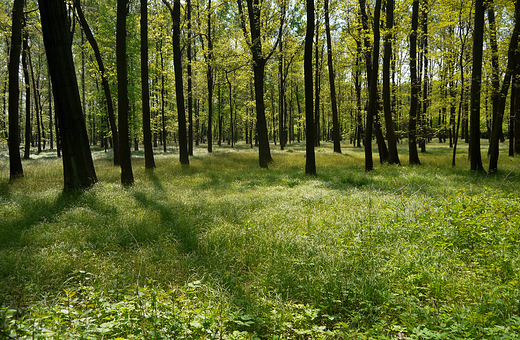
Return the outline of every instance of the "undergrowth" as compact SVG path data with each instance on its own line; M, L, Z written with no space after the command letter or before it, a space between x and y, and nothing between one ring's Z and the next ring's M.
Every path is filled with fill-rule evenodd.
M378 166L374 172L363 173L363 150L344 148L344 155L333 154L328 143L317 150L318 177L303 176L304 146L295 144L287 152L273 151L274 161L268 170L258 169L256 152L245 150L217 149L213 156L199 150L188 168L179 166L174 154L157 152L155 171L146 171L140 154L134 155L135 185L126 189L119 184L119 170L111 165L110 156L95 150L95 164L100 182L88 191L70 194L61 191L61 161L49 156L24 162L25 178L10 184L0 182L0 337L20 339L509 339L520 338L520 291L519 286L520 192L518 159L504 159L501 172L491 177L470 173L466 158L460 155L458 167L451 169L449 148L433 143L428 154L421 155L424 166Z

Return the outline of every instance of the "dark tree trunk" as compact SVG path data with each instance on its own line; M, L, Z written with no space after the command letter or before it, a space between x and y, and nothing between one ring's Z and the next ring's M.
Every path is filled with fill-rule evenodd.
M411 97L409 121L409 163L418 165L421 164L418 156L417 143L417 121L420 84L417 78L417 34L419 10L419 0L413 0L412 29L410 36L410 63L411 85Z
M261 168L268 168L268 163L272 161L270 150L266 116L265 115L264 88L265 67L268 60L272 54L280 40L284 19L285 12L283 13L279 30L278 40L269 54L265 54L262 48L261 23L261 4L259 0L247 0L248 13L251 39L247 39L245 17L241 0L237 0L241 21L242 29L250 47L252 55L253 63L254 86L257 118L257 129L259 148L259 164Z
M112 135L114 159L113 161L115 166L120 166L119 141L119 137L111 92L105 67L101 57L100 49L85 18L81 7L80 0L76 0L74 2L80 23L87 39L93 50L99 69L101 75L103 91L104 91L107 108L108 118Z
M39 0L43 37L48 61L53 61L48 64L52 84L56 116L58 120L64 171L64 187L66 191L87 188L94 184L97 180L91 154L85 121L82 111L81 101L72 54L72 44L66 4L60 0Z
M30 159L30 152L32 136L32 126L31 103L30 78L28 69L27 58L29 52L28 35L27 31L23 33L23 37L22 66L24 78L25 96L25 140L24 159L26 160Z
M315 150L315 125L313 113L313 83L312 60L312 52L314 33L314 22L315 18L314 9L314 0L307 0L306 4L307 14L307 25L305 42L304 65L305 101L306 121L306 159L305 174L310 175L316 175Z
M156 167L155 164L152 143L151 121L150 98L149 77L148 54L148 0L141 0L141 80L142 92L143 118L143 139L145 158L145 169L152 169Z
M330 25L329 0L325 0L324 6L325 14L325 22L327 45L327 51L328 67L330 90L331 101L333 120L333 132L334 152L341 153L341 147L340 143L341 139L340 131L338 110L336 94L335 81L335 75L333 65L332 44L331 40Z
M490 145L490 155L489 172L493 173L497 171L497 167L499 154L499 144L502 131L503 116L505 110L507 94L515 66L515 57L519 54L515 54L519 44L520 22L520 3L517 0L515 10L515 26L511 38L508 53L508 60L507 67L502 86L498 110L495 119L493 120L492 133ZM472 170L476 170L473 167L473 159L472 162Z
M213 42L212 38L211 17L211 0L208 0L207 16L207 31L206 35L208 42L208 50L206 55L207 69L207 74L208 104L208 120L207 135L208 151L210 154L213 150L212 144L213 142L213 100L214 84L212 63L213 61Z
M11 47L9 55L9 64L8 68L9 78L9 115L8 119L9 131L8 141L10 168L10 180L23 177L23 169L21 161L19 145L20 144L19 135L19 80L18 76L21 48L22 50L22 34L23 14L24 0L14 0L13 7L12 26Z
M128 87L127 52L126 51L126 18L128 11L129 0L117 0L117 18L116 49L117 69L118 91L118 123L120 152L121 174L121 183L128 186L134 182L131 158L129 128L129 110Z
M397 140L394 129L393 115L391 102L392 94L392 88L390 80L391 63L392 55L392 44L393 36L392 32L394 23L394 0L387 0L386 7L386 24L387 32L384 39L384 53L383 76L383 96L384 112L387 134L389 153L388 164L400 164L397 148Z
M176 94L176 99L178 114L178 127L179 149L179 160L182 165L189 165L188 143L187 136L186 118L183 87L183 80L182 57L180 43L180 36L181 4L180 0L174 0L173 9L167 0L163 0L163 3L169 8L173 23L173 41L174 63L175 82Z
M193 156L193 96L192 73L192 11L191 0L187 0L186 4L187 18L186 17L187 23L188 38L187 43L187 59L188 63L187 68L188 77L187 82L188 90L187 88L188 119L188 152L189 156Z
M487 4L486 4L488 16L489 30L489 35L491 50L492 82L491 86L492 90L491 101L492 99L492 122L496 120L497 115L499 111L500 95L500 74L499 55L497 39L497 33L495 19L494 4L494 0L488 0ZM491 149L490 147L487 154L491 154ZM490 142L491 140L492 131L489 136ZM502 136L502 127L499 128L501 129L500 133Z
M483 47L484 15L484 0L476 0L475 5L475 14L473 44L473 64L472 71L471 94L470 128L470 152L471 170L481 172L485 172L482 164L480 142L480 98L482 71Z
M421 134L419 142L422 153L426 152L426 143L429 139L429 133L428 110L429 104L428 100L429 88L429 71L428 48L428 15L429 11L428 4L428 0L423 0L422 19L422 26L423 30L422 35L422 44L423 50L422 54L423 62L423 82L421 120L420 118L421 126Z
M365 171L369 171L373 170L372 143L372 130L374 122L374 118L377 113L378 106L377 93L377 86L378 80L380 33L379 24L381 4L381 0L376 0L374 15L374 38L372 64L370 75L369 94L369 106L367 114L365 141Z

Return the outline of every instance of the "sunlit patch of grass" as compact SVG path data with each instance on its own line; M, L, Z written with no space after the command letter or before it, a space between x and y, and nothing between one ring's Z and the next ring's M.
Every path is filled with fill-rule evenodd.
M322 339L353 338L396 338L399 331L409 338L518 337L518 302L520 216L519 195L519 160L502 157L500 173L490 176L471 173L463 145L455 168L451 168L451 149L437 143L428 144L427 153L420 155L423 166L406 166L406 145L400 144L402 166L379 165L374 152L375 171L364 173L364 150L343 145L343 154L334 154L330 143L324 143L316 151L318 177L304 176L305 144L292 144L284 152L272 146L273 161L267 170L259 168L257 150L240 143L235 150L225 146L210 154L198 147L188 167L180 166L176 149L157 152L155 171L145 171L142 153L133 154L135 185L125 188L119 184L120 171L102 149L93 150L99 182L84 193L62 193L61 161L48 156L24 162L27 178L0 186L0 331L22 338L31 332L45 336L44 328L62 337L151 338L182 338L219 337L231 339L264 338ZM66 324L70 336L60 330Z

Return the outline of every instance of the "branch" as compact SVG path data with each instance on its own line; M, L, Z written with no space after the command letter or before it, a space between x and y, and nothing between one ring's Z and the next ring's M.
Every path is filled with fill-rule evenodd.
M252 48L252 43L248 40L248 36L246 26L245 17L241 0L237 0L238 7L239 11L240 21L241 26L244 36L246 43L249 47L251 50Z

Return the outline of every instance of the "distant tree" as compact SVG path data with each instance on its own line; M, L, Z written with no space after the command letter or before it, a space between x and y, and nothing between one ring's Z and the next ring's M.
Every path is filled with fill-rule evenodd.
M325 0L324 4L325 18L325 24L327 44L327 53L328 67L330 90L331 104L333 119L333 132L334 152L341 153L341 147L340 143L341 137L340 132L338 111L336 94L335 77L333 62L332 43L331 39L330 26L329 0Z
M8 69L9 77L9 119L8 123L9 127L8 146L9 150L10 170L10 181L23 176L23 169L20 156L19 123L19 71L20 55L22 47L22 34L23 14L24 0L14 0L13 7L11 44Z
M480 105L481 101L480 94L481 90L482 74L483 46L484 18L485 9L484 6L484 0L475 0L475 12L473 40L473 66L472 71L471 94L470 128L470 146L469 144L471 163L471 170L481 172L485 172L482 164L480 142Z
M25 140L24 159L26 160L30 159L30 152L32 136L32 126L31 103L30 78L29 74L28 65L27 61L29 52L29 34L26 28L23 34L22 45L22 70L24 78L25 96Z
M420 83L417 78L417 33L418 27L419 5L419 0L413 0L412 21L412 28L410 36L410 65L411 87L411 98L409 120L409 164L421 164L418 156L417 143L417 119L419 106L419 97Z
M306 4L307 16L307 25L305 42L304 59L305 96L306 128L306 162L305 173L308 175L316 175L315 151L314 147L316 138L315 134L313 108L313 83L312 60L312 52L314 33L314 22L315 18L314 11L314 0L307 0Z
M90 150L89 142L82 108L72 53L72 41L70 31L70 22L65 1L59 0L38 0L39 5L43 37L48 63L50 77L51 77L56 116L59 123L59 128L62 151L62 156L64 172L64 189L68 191L87 188L94 184L97 180Z
M152 140L151 121L150 98L149 73L148 58L148 0L141 0L141 84L143 113L143 140L145 156L145 169L151 169L155 168L155 164L153 151Z
M113 162L115 166L120 166L119 138L111 91L107 73L105 67L101 54L99 46L87 22L82 9L80 0L74 0L74 4L79 20L81 26L89 43L91 46L94 53L101 77L102 86L105 96L109 123L112 135L113 147Z
M129 127L129 113L128 82L127 55L127 44L126 40L127 32L127 28L126 19L128 11L129 0L117 0L116 43L117 76L118 84L118 123L120 151L121 175L121 183L124 185L131 185L134 181L131 159Z

